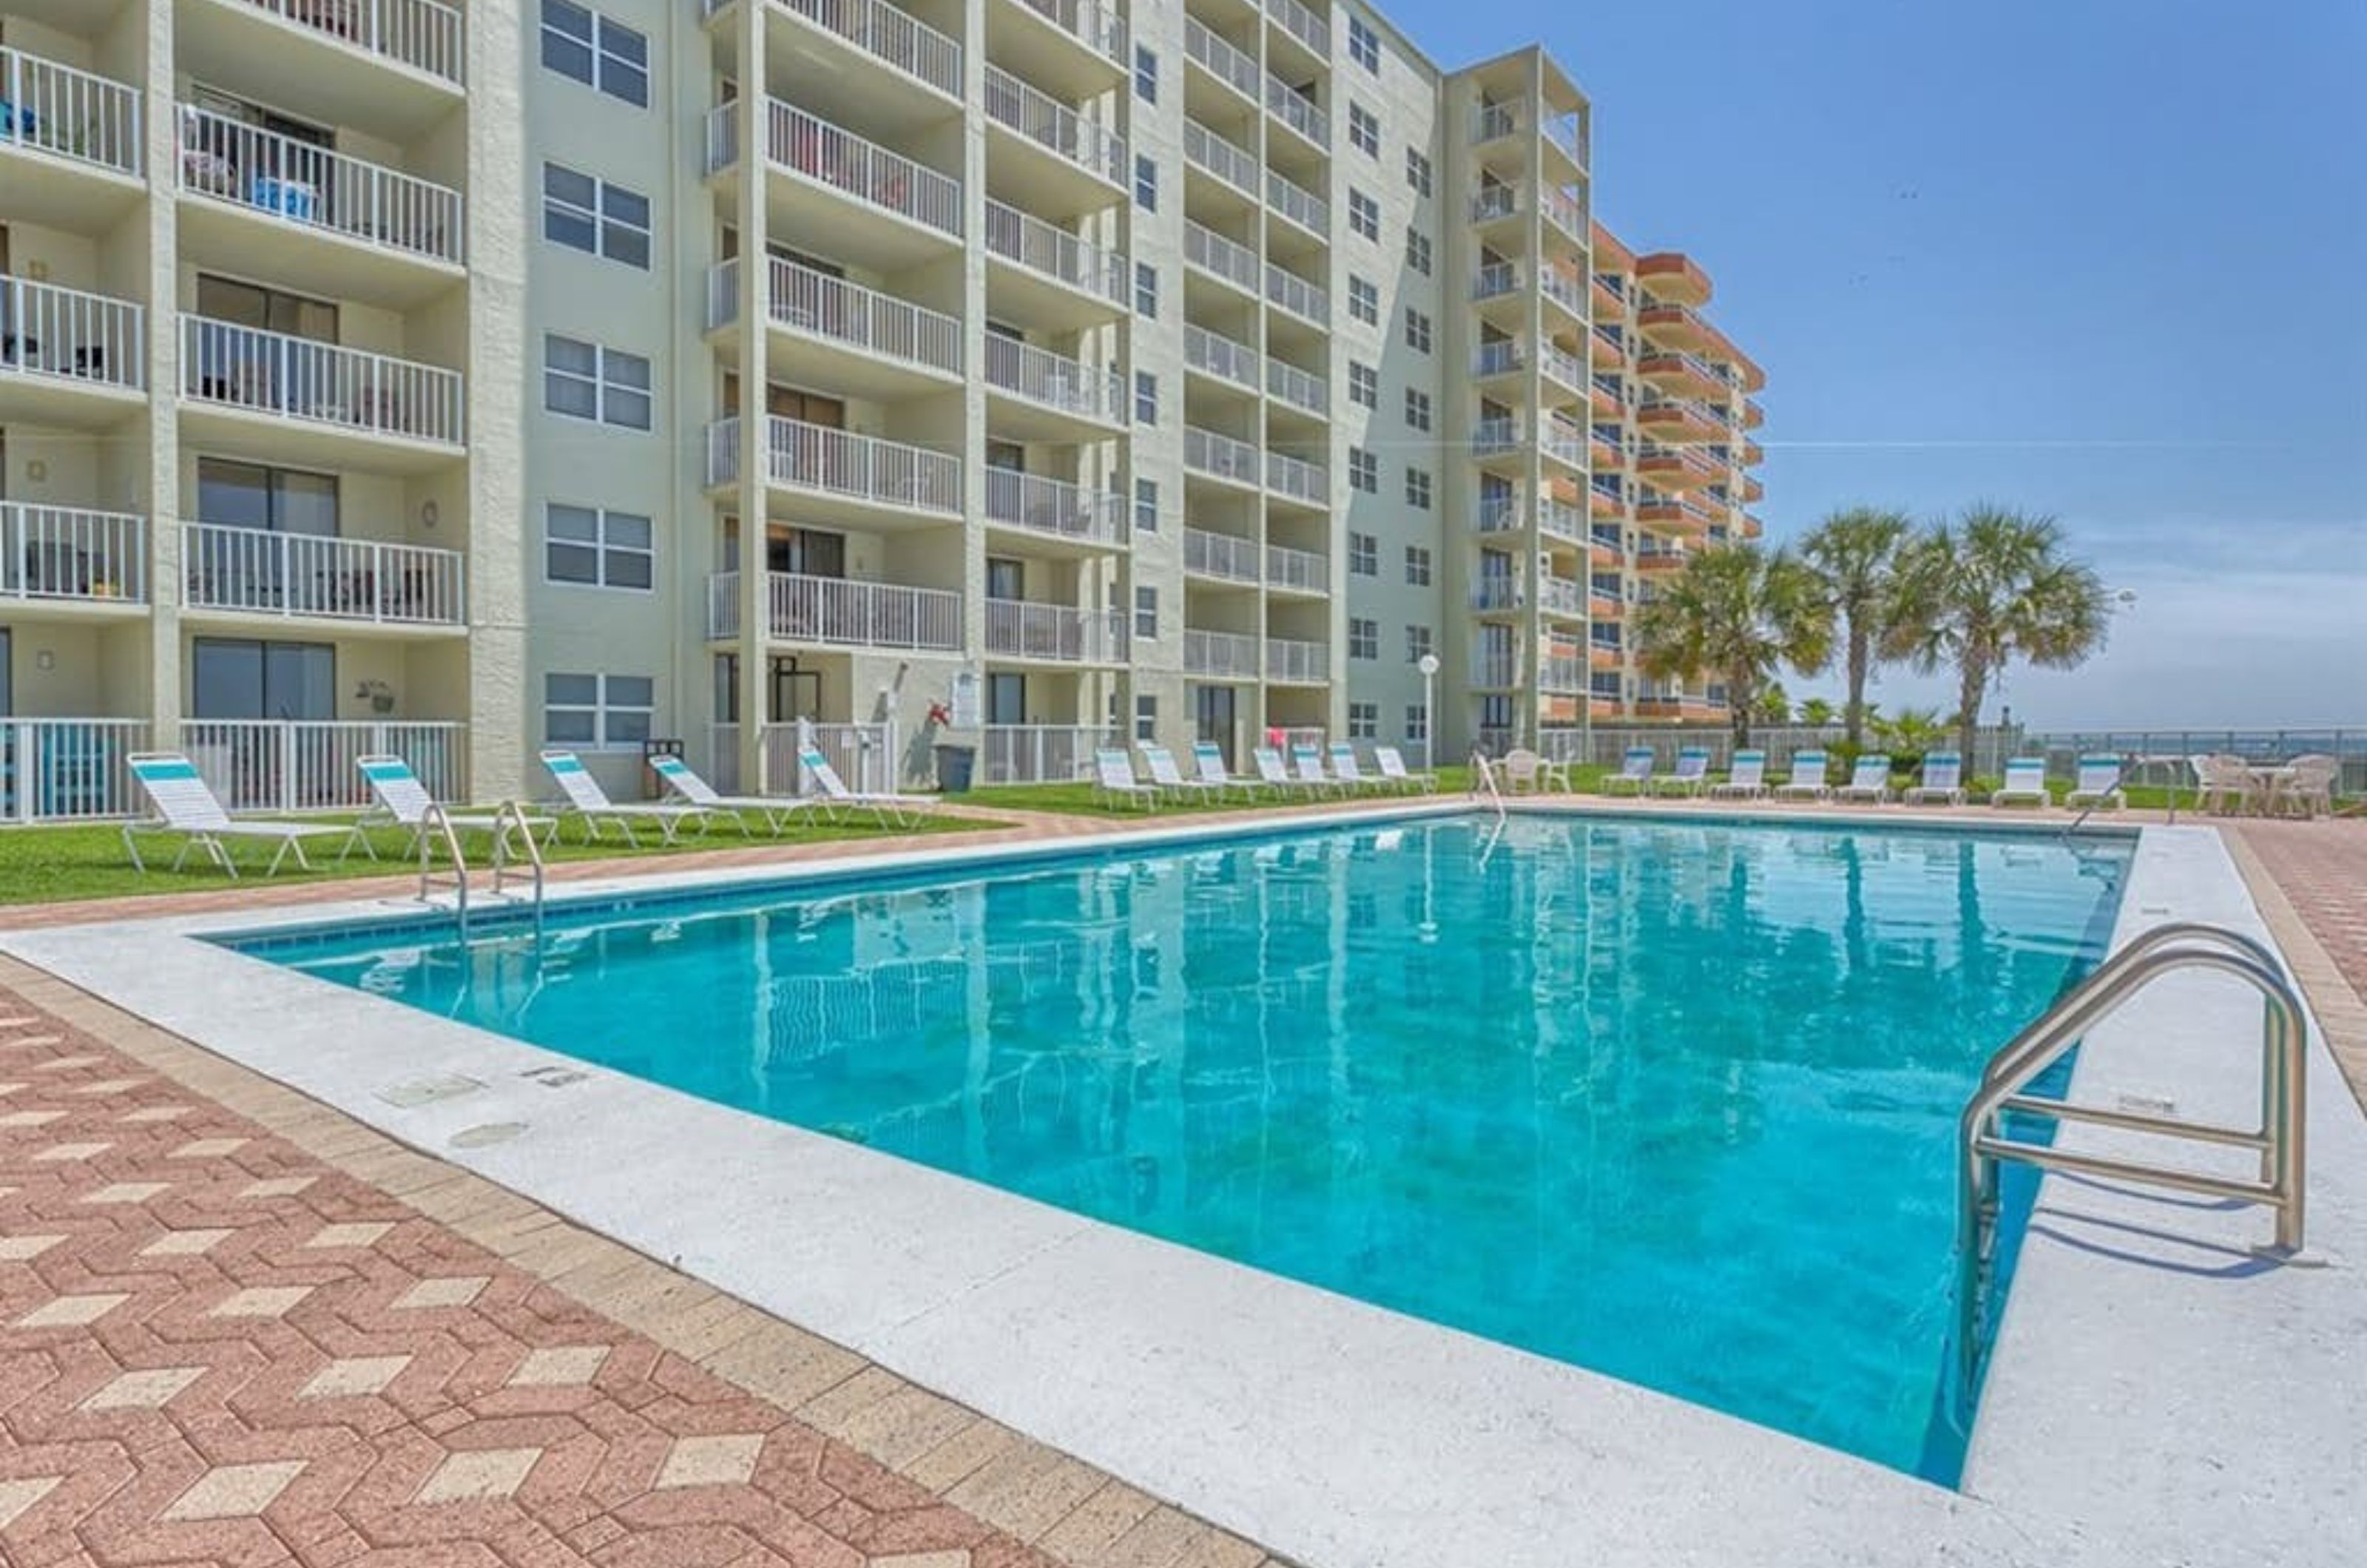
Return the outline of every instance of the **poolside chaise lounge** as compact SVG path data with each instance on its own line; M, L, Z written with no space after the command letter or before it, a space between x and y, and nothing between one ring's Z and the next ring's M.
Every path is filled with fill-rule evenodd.
M135 840L139 834L179 833L185 840L170 869L179 871L193 850L198 850L233 879L239 875L224 840L239 838L273 841L278 846L264 874L275 874L283 859L292 854L300 869L311 869L301 846L304 840L339 836L345 840L338 858L342 861L357 842L368 846L358 826L232 818L191 761L178 752L144 752L129 754L125 762L155 812L153 819L124 824L120 836L135 871L146 871Z
M826 756L821 750L806 747L798 752L801 776L801 795L814 798L826 819L836 823L839 810L869 810L879 826L909 827L938 804L934 797L894 792L859 791L849 788Z
M629 844L638 847L640 840L633 825L636 821L654 823L660 829L664 843L674 844L683 827L695 823L703 829L710 813L703 807L647 802L614 803L575 754L566 749L548 748L539 752L540 761L566 798L558 814L561 819L572 814L584 825L587 844L599 841L604 826L614 825Z
M1331 776L1343 791L1355 794L1394 789L1385 779L1365 775L1353 744L1346 742L1334 742L1329 748Z
M1293 773L1297 782L1312 790L1321 793L1333 792L1342 787L1337 779L1326 772L1321 755L1314 746L1298 745L1292 748L1291 760Z
M1828 755L1823 750L1802 750L1794 755L1791 778L1773 790L1777 799L1798 798L1829 801L1833 794L1826 779Z
M1891 760L1887 754L1875 753L1862 756L1854 762L1851 778L1834 792L1835 798L1843 801L1863 800L1877 804L1887 803L1892 797L1889 781Z
M1262 784L1284 795L1328 793L1333 786L1328 778L1308 779L1292 773L1279 750L1270 747L1253 748L1252 756Z
M1146 811L1156 810L1162 793L1156 784L1141 783L1135 775L1130 760L1125 750L1113 748L1101 748L1094 752L1094 794L1097 801L1113 801L1138 804Z
M1764 781L1766 756L1762 750L1742 750L1734 754L1730 774L1725 781L1710 785L1707 794L1714 798L1762 798L1768 795L1768 787Z
M385 823L410 830L404 853L415 852L431 807L437 805L404 758L392 755L370 755L357 759L357 765L376 802L356 824L361 828ZM500 831L505 823L521 823L546 846L554 840L558 826L557 817L525 812L508 819L498 813L445 811L441 819L457 830ZM371 859L377 858L365 835L359 841Z
M1681 749L1673 773L1650 780L1650 794L1697 795L1708 785L1707 771L1710 754L1705 748L1688 748Z
M1438 782L1434 773L1427 771L1418 773L1409 771L1398 748L1391 746L1376 746L1375 757L1382 780L1408 793L1431 793L1437 789Z
M1626 793L1642 795L1652 788L1656 753L1650 746L1629 747L1625 752L1619 772L1604 780L1605 794Z
M2066 806L2115 810L2126 804L2126 798L2121 787L2124 768L2120 759L2110 755L2080 757L2078 761L2075 785L2066 797Z
M1163 745L1147 741L1138 741L1138 747L1150 773L1150 781L1156 790L1180 799L1208 799L1219 797L1224 790L1222 785L1213 784L1198 774L1187 775L1183 773L1170 749Z
M1193 751L1197 777L1203 782L1215 787L1219 800L1230 792L1238 792L1243 800L1254 800L1263 784L1262 780L1232 774L1228 765L1221 747L1214 741L1200 741L1194 745Z
M1989 796L1992 807L2018 804L2029 804L2044 807L2051 803L2045 782L2045 760L2042 757L2020 757L2008 760L2005 765L2003 784Z
M753 837L746 817L749 812L761 816L776 837L800 817L810 827L816 812L816 801L810 796L777 796L722 795L680 757L660 755L650 758L651 765L666 787L688 805L707 810L741 827L744 836Z
M1908 804L1931 804L1964 805L1967 797L1962 784L1962 761L1960 753L1954 751L1932 751L1925 755L1920 783L1902 791L1902 800Z

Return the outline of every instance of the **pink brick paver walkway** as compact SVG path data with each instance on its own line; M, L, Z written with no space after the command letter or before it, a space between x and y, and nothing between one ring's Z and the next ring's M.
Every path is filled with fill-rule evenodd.
M2231 852L2253 885L2256 899L2305 989L2333 1056L2362 1108L2367 1110L2367 821L2321 820L2311 822L2247 822L2225 828Z

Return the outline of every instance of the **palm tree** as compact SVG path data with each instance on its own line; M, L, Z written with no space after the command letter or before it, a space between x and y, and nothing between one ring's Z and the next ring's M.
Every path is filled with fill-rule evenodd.
M1793 713L1792 705L1787 692L1780 682L1771 677L1765 682L1755 708L1755 716L1768 724L1780 726L1790 723Z
M1831 702L1826 698L1817 697L1805 700L1798 707L1798 721L1805 725L1819 728L1829 726L1833 720L1836 711Z
M1847 686L1844 711L1847 742L1852 749L1862 744L1867 718L1865 689L1876 659L1900 657L1910 649L1900 635L1903 580L1902 557L1912 533L1912 522L1903 512L1860 506L1830 513L1801 542L1801 555L1819 576L1835 614L1845 629L1844 661Z
M1914 662L1926 672L1951 666L1957 673L1960 701L1956 717L1959 749L1970 763L1982 703L2009 665L2017 659L2047 668L2074 668L2104 646L2111 608L2106 589L2090 565L2064 555L2064 533L2056 520L1983 503L1968 510L1955 522L1933 529L1908 551L1901 603Z
M1814 674L1829 658L1832 615L1815 574L1786 552L1769 552L1752 542L1734 542L1701 550L1637 615L1635 626L1640 666L1654 678L1718 676L1727 685L1736 742L1745 743L1772 673L1784 663Z

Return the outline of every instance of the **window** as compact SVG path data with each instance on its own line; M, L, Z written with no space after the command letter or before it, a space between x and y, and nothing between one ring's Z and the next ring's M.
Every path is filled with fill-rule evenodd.
M1376 29L1362 18L1352 15L1349 20L1348 48L1351 59L1369 72L1378 74L1380 41Z
M1352 189L1349 195L1350 226L1355 233L1368 240L1377 242L1380 230L1380 214L1377 201L1365 192Z
M1347 730L1350 739L1371 739L1376 738L1378 723L1378 704L1372 702L1352 702L1347 705Z
M1427 470L1409 465L1405 476L1405 489L1407 503L1418 509L1429 510L1432 503L1432 476Z
M1353 146L1369 156L1377 157L1380 137L1379 118L1363 105L1352 102L1349 108L1349 138Z
M1352 318L1367 324L1378 325L1378 293L1376 285L1367 279L1352 276L1349 281L1349 310Z
M559 414L646 431L651 428L652 406L650 362L646 358L555 334L546 334L546 408Z
M651 210L647 197L555 164L545 163L543 183L544 234L550 242L646 270L651 263Z
M1348 622L1348 655L1351 660L1373 660L1378 658L1378 624L1376 620L1353 617Z
M1159 635L1158 592L1156 586L1138 586L1135 589L1134 636L1137 639L1156 640Z
M1134 528L1138 532L1158 532L1160 525L1160 504L1158 482L1153 479L1138 478L1135 480Z
M1147 47L1138 45L1135 51L1134 85L1136 96L1145 104L1156 104L1158 96L1158 59L1155 51Z
M1154 695L1137 695L1135 705L1135 733L1138 740L1151 740L1156 739L1157 720L1157 700Z
M1379 378L1377 369L1370 366L1352 361L1349 367L1349 395L1352 402L1369 409L1377 409Z
M1145 212L1156 212L1158 206L1158 188L1157 165L1150 156L1138 154L1135 163L1135 201Z
M552 582L643 591L653 587L653 522L645 515L552 502L546 507L546 579Z
M1405 548L1405 581L1409 585L1426 586L1433 582L1433 554L1428 547L1408 545Z
M1137 371L1134 378L1135 390L1135 422L1141 424L1156 425L1159 415L1159 399L1156 375L1147 371Z
M1417 663L1431 653L1433 649L1432 630L1428 626L1408 625L1405 628L1406 636L1407 660L1408 663Z
M1349 480L1352 490L1365 493L1377 494L1377 456L1374 452L1359 447L1350 447L1348 454Z
M648 103L648 45L644 35L568 0L541 0L541 57L544 66L639 107Z
M1410 187L1420 197L1427 198L1433 194L1433 171L1431 160L1420 150L1410 145L1407 149L1407 177Z
M1374 535L1351 531L1348 536L1349 552L1349 573L1354 576L1377 577L1377 537Z
M637 747L652 734L655 682L647 676L547 672L545 676L544 734L546 743L593 750L620 750Z
M1410 267L1420 276L1430 276L1433 271L1433 244L1430 237L1418 230L1410 227L1407 232L1407 261Z
M1430 432L1433 427L1433 402L1429 393L1409 387L1405 391L1405 421L1410 429L1421 432Z
M1426 747L1429 740L1429 716L1427 705L1421 704L1409 704L1405 709L1404 739L1410 742L1421 742Z
M1408 306L1405 314L1405 340L1408 347L1424 354L1430 353L1433 345L1433 325L1431 318L1427 314Z
M1156 265L1138 261L1135 276L1135 311L1147 319L1157 319L1159 306L1159 276Z

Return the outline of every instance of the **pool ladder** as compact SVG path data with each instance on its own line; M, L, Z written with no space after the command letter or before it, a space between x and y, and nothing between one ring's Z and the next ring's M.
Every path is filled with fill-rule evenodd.
M422 817L418 837L420 863L420 900L427 903L437 892L447 891L453 896L456 924L462 942L468 942L470 928L471 891L469 871L459 837L448 813L440 803L431 803ZM511 880L525 875L537 938L543 933L545 896L545 864L525 811L515 801L504 801L493 816L492 895L496 898L514 899ZM450 870L438 872L435 856L440 844ZM513 834L523 853L513 857Z
M2304 1234L2305 1086L2305 1028L2302 1005L2271 950L2246 935L2204 923L2177 922L2153 928L2112 956L1991 1058L1960 1122L1956 1293L1957 1391L1965 1397L1976 1386L1996 1258L1999 1165L2009 1158L2050 1170L2146 1184L2230 1202L2271 1207L2276 1213L2272 1256L2289 1258L2302 1249ZM2263 998L2261 1112L2259 1127L2248 1130L2127 1110L2079 1104L2027 1092L2033 1081L2064 1058L2088 1031L2155 978L2183 970L2210 970L2235 976ZM2000 1119L2009 1112L2257 1151L2260 1161L2258 1179L2218 1176L2125 1157L2079 1153L2010 1134Z

